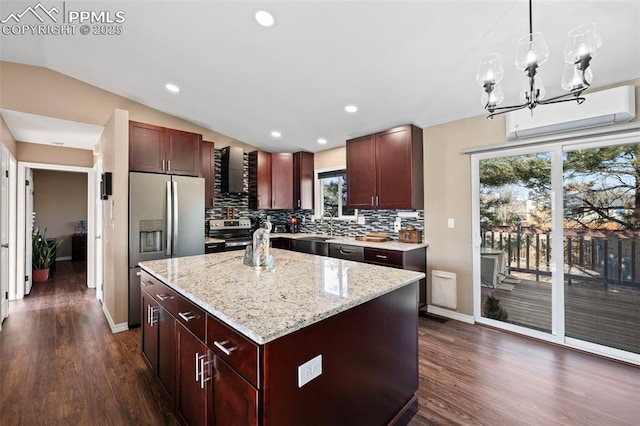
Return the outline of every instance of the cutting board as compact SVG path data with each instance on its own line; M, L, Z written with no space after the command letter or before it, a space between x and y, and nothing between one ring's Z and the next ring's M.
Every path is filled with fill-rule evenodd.
M368 235L366 236L357 236L356 235L355 240L359 241L374 242L383 242L391 240L391 238L387 236L388 237L384 237Z

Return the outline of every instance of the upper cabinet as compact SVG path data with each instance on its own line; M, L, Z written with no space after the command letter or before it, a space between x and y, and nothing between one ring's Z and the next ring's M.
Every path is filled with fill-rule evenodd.
M422 148L423 142L421 129L411 124L390 129L386 131L349 140L346 145L347 161L347 195L349 208L366 209L423 209L423 165Z
M202 176L205 180L205 208L213 208L214 206L215 171L215 154L214 143L212 142L203 141L201 146L202 158Z
M286 153L272 153L261 151L249 152L249 207L253 209L283 209L287 210L299 208L313 209L314 154L308 152Z
M307 209L314 209L314 153L302 152L293 153L293 174L294 172L293 182L294 208Z
M194 133L160 127L148 124L130 121L129 138L129 171L151 172L190 176L199 176L201 172L201 145L202 135Z

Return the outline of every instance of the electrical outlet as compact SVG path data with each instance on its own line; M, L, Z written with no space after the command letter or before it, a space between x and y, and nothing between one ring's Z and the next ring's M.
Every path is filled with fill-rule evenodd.
M394 232L399 232L401 228L401 222L402 224L401 218L397 217L394 222Z
M357 217L357 224L362 225L363 225L367 222L365 222L365 217L364 215L360 215L358 216Z
M315 378L322 374L322 355L319 355L306 362L298 367L298 387L300 388Z
M454 226L454 218L448 218L448 228L454 228L455 224Z

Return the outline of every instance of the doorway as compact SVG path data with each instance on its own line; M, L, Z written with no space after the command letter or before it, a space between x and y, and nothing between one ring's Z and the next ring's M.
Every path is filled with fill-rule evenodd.
M596 137L481 153L472 155L473 197L473 225L478 245L474 246L474 315L477 322L633 363L640 364L640 309L640 229L640 133Z
M87 191L86 202L86 221L85 225L86 245L86 262L87 287L95 288L95 243L96 238L95 225L95 199L98 195L95 189L95 177L92 168L38 163L18 162L18 225L18 237L17 252L28 254L31 241L26 235L31 235L29 218L32 214L28 211L28 189L27 178L33 170L41 170L80 173L86 175L86 187ZM18 277L24 277L26 281L17 280L12 299L18 299L23 298L30 288L30 267L23 262L17 262L18 271Z

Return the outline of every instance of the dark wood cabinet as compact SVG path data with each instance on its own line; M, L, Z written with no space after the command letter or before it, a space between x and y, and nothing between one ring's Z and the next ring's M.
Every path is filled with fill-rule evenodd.
M313 209L314 192L314 155L308 152L286 153L272 153L260 151L249 152L249 207L253 209L292 209L296 208Z
M189 176L199 176L201 172L201 145L202 135L143 123L129 121L129 171L162 173Z
M271 153L260 151L253 151L248 154L249 168L249 208L254 209L271 209Z
M72 261L81 261L86 260L87 252L87 234L72 234Z
M271 153L271 165L272 185L271 189L272 199L272 209L293 209L294 205L293 200L294 196L293 191L293 154L289 153Z
M154 372L157 372L158 358L158 341L157 322L159 306L150 294L147 293L143 287L141 292L142 308L142 312L143 314L141 331L142 337L142 344L141 346L143 358Z
M419 248L413 250L403 251L389 250L376 248L364 247L364 262L367 263L398 268L426 273L426 269L427 255L425 247ZM426 277L419 281L418 287L419 291L419 303L421 308L426 306Z
M314 183L315 179L314 170L314 153L300 151L293 154L293 182L294 208L307 209L314 209Z
M167 310L160 306L158 312L158 340L157 375L169 401L173 403L175 395L175 327L176 321Z
M204 343L179 322L176 327L177 354L176 367L176 414L183 423L189 425L206 425L208 412L209 400L208 396L211 377L210 364L211 355Z
M214 207L215 181L215 154L214 143L212 142L203 141L201 144L202 160L202 176L205 180L205 208L209 209Z
M412 125L398 127L382 132L357 138L347 141L347 195L349 208L370 209L423 209L423 184L422 129Z
M225 246L224 242L220 243L205 243L205 254L216 253L224 251Z
M283 238L275 237L272 233L271 242L271 247L274 248L290 250L292 247L292 243L291 245L292 240L289 238Z
M258 397L259 393L254 387L245 380L233 369L217 356L214 357L215 371L212 398L213 424L218 425L258 425L258 408L259 402Z

